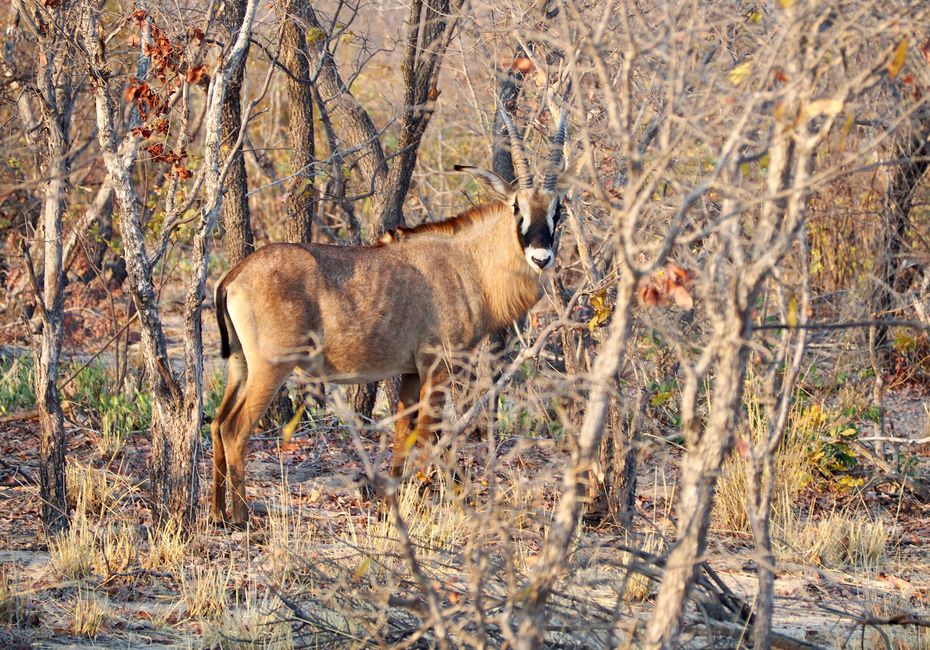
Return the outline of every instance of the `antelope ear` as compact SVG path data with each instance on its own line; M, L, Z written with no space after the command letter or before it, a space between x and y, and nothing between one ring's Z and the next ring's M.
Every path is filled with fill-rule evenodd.
M567 193L577 184L584 158L584 156L579 156L560 174L556 182L556 192L560 198L564 198Z
M506 199L514 194L515 188L515 184L508 182L492 171L468 165L461 165L455 164L454 170L469 173L479 180L483 182L500 197Z

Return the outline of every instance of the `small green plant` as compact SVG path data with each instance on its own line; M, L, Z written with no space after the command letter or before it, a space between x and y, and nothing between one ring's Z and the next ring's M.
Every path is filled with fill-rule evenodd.
M81 408L84 413L100 427L98 446L102 455L111 457L122 449L131 433L148 429L151 421L151 396L136 389L119 389L115 384L115 380L110 372L102 363L93 363L80 370L74 379L70 400Z
M0 357L0 415L33 408L35 407L35 396L33 386L33 365L31 357L20 357L4 358Z
M220 405L222 400L225 388L225 377L221 369L216 369L206 384L206 394L204 400L204 414L211 418L215 417L216 412Z

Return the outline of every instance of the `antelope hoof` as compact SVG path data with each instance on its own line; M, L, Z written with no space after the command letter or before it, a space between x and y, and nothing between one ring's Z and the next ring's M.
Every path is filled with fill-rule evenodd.
M385 493L384 477L376 476L374 481L370 480L368 476L363 472L358 472L353 477L352 481L357 487L360 493L362 499L369 501L374 501L380 495Z
M211 511L209 515L209 521L212 526L219 528L226 528L228 521L225 512L221 511Z

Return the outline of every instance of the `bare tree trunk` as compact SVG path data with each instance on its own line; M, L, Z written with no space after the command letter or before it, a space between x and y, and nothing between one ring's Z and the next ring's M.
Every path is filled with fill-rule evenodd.
M359 104L341 78L331 53L328 48L329 37L318 20L310 3L300 4L304 11L300 17L306 21L305 31L313 36L308 39L306 50L311 83L316 85L320 101L347 149L357 150L357 162L363 178L362 192L372 191L376 201L381 194L387 175L387 168L377 131L369 115Z
M683 464L677 505L678 519L677 540L669 555L647 634L647 647L673 648L687 601L699 569L699 562L706 549L706 538L716 482L720 467L732 447L734 427L739 418L747 353L743 337L749 337L747 313L733 312L727 320L732 329L729 338L721 343L714 383L714 397L708 422L704 431L694 430L691 435L697 437L696 447L691 448Z
M43 173L48 177L45 187L41 229L43 254L42 287L34 286L42 324L41 334L34 348L35 364L34 388L40 419L40 496L42 500L42 520L47 534L54 534L68 528L68 517L65 472L66 444L63 417L57 385L63 334L63 289L62 248L64 197L68 171L68 112L61 104L62 98L56 88L56 64L60 62L63 45L56 36L58 30L53 29L39 42L42 50L37 81L45 137ZM56 12L56 20L62 17L61 12Z
M309 4L301 0L285 0L276 4L280 20L284 25L281 61L296 78L289 76L287 80L289 141L293 148L290 153L290 173L293 177L287 188L286 215L287 241L307 243L311 241L316 201L314 164L315 160L313 91L309 80L311 72L307 55L307 45L305 35Z
M880 256L875 265L878 276L878 285L876 289L875 312L877 318L886 317L895 308L895 297L899 291L898 275L901 264L900 257L904 248L915 191L930 164L930 117L927 110L922 110L920 119L916 119L911 131L898 139L891 158L904 160L901 164L893 166L885 198L884 231L884 245L880 250ZM881 325L876 327L875 345L880 355L881 362L887 369L890 365L893 349L888 327Z
M139 316L144 361L149 381L153 383L151 484L154 515L162 521L174 516L192 524L196 513L199 479L198 467L202 418L202 361L201 308L204 296L210 235L223 204L222 175L220 171L221 113L226 90L235 70L243 61L255 12L255 0L249 0L234 47L221 67L212 77L207 110L203 169L206 203L193 243L193 265L185 308L185 371L181 380L172 372L154 286L152 265L145 248L142 216L131 171L136 159L137 140L131 133L118 145L114 122L114 105L100 41L97 37L98 13L89 7L85 13L81 33L84 47L89 54L88 67L94 91L98 136L109 180L113 185L120 211L121 234L132 296Z
M222 206L222 216L224 247L229 262L232 267L254 251L254 238L251 226L251 218L247 195L248 191L248 178L243 151L240 147L233 152L224 187L225 196ZM224 155L229 155L230 149L237 140L241 126L241 90L248 50L240 63L233 71L222 106L222 134ZM227 34L227 41L231 43L241 25L246 5L245 0L231 0L226 2L222 18L223 26Z
M619 398L613 396L609 407L607 433L602 439L596 461L588 479L588 500L585 515L597 521L608 515L615 525L625 530L632 530L636 481L636 453L640 418L642 413L643 397L642 392L636 400L633 412L624 412Z
M402 67L405 85L404 112L402 116L397 158L391 167L386 186L387 192L375 236L404 225L403 207L416 163L418 150L424 132L432 116L434 104L440 94L437 85L444 53L455 27L461 0L413 0L410 6L407 24L407 40L404 63Z
M527 602L524 618L519 625L518 648L524 650L542 647L546 626L546 604L563 566L573 537L581 507L584 484L599 446L605 423L615 377L625 353L631 330L632 304L638 277L628 269L620 269L617 304L607 339L594 367L591 379L591 387L577 446L562 481L562 494L547 538L526 590Z

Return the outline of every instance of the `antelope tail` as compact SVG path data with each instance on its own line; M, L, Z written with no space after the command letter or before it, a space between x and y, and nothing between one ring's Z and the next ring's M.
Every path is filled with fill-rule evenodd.
M231 349L229 333L227 325L228 315L226 311L226 291L225 282L221 281L217 286L215 292L215 300L217 323L221 338L221 354L222 358L227 359L231 356Z

